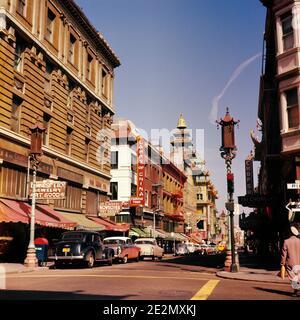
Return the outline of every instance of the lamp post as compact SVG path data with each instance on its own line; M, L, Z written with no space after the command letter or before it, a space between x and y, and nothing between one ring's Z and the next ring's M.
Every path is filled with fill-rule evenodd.
M36 194L35 196L36 190L36 174L42 153L42 148L43 134L45 130L41 124L36 123L34 127L30 128L31 134L30 156L30 160L33 171L32 192L31 216L30 223L30 239L28 247L26 259L25 259L24 263L26 267L36 267L37 263L36 252L34 243L35 231L35 206Z
M227 252L227 260L231 259L230 272L238 272L239 267L236 258L235 248L234 227L234 201L233 197L234 189L234 176L231 169L232 160L235 158L237 149L235 145L234 126L238 124L239 120L235 121L229 112L229 110L227 107L225 117L219 121L216 121L219 127L220 124L222 130L222 144L220 148L221 156L225 161L227 172L227 185L228 201L226 204L226 208L229 212L230 220L230 242L231 258L230 255L230 251Z
M175 242L175 233L173 232L171 232L171 237L173 237L173 254L175 257L176 254L176 250L175 252L176 247Z

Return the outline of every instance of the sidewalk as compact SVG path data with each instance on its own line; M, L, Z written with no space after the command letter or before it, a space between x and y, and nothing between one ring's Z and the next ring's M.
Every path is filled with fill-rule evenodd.
M48 269L48 266L44 267L29 268L20 263L0 263L0 272L3 272L3 267L5 270L5 274L18 273L28 272L44 270L44 269Z
M264 262L260 261L257 257L251 256L245 256L241 255L239 259L240 265L239 272L234 273L226 271L220 271L216 273L217 276L223 278L239 280L261 282L275 283L286 284L290 283L287 277L283 280L278 275L280 269L279 260L278 262L274 260L269 262L266 259Z

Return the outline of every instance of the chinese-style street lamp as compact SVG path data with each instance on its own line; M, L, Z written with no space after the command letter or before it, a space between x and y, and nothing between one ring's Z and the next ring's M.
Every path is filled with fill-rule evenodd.
M24 264L28 267L36 267L37 263L36 252L34 243L35 231L35 215L36 181L36 174L40 160L40 158L42 155L42 150L43 134L45 130L41 124L37 122L34 127L30 128L31 133L30 158L31 165L33 170L32 193L31 215L30 224L30 239L28 247L27 254Z
M233 198L234 188L234 176L231 171L231 167L232 161L235 158L237 149L235 145L234 127L241 121L235 121L229 112L229 110L227 107L225 117L219 121L217 121L218 127L221 126L222 134L222 144L220 148L221 156L225 161L227 172L227 185L228 201L226 204L226 208L230 214L230 247L231 253L228 250L227 255L227 260L229 255L231 254L231 261L230 270L232 272L238 272L239 267L236 258L235 248L234 227L234 202Z

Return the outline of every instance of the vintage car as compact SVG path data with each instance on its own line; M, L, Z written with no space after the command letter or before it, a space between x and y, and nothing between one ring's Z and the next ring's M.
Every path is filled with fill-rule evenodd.
M179 243L176 245L175 254L176 255L187 255L189 253L188 250L187 245L184 243Z
M105 247L112 248L114 251L114 259L121 262L126 263L129 259L133 259L138 262L140 258L140 253L141 249L133 244L132 239L128 237L121 237L116 236L112 237L108 237L103 239L103 243Z
M194 243L186 243L188 252L190 254L194 254L195 252L195 248Z
M52 256L47 257L50 260L54 260L55 266L58 267L63 264L70 263L81 262L85 263L87 267L92 268L96 261L104 261L111 265L113 260L114 254L114 250L110 248L104 246L98 233L89 231L69 231L63 233L60 240L56 243L53 252Z
M139 238L135 240L135 245L141 249L140 254L140 259L142 260L146 257L151 257L153 261L154 260L158 259L162 259L164 249L159 246L158 246L155 238Z

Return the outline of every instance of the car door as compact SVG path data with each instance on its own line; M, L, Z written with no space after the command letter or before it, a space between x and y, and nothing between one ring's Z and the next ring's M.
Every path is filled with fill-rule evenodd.
M96 260L101 260L102 258L103 248L101 240L99 235L97 234L93 234L93 245L95 249Z
M128 258L131 259L136 258L137 254L136 253L135 247L134 247L131 239L127 239L126 241L126 245L128 252Z

